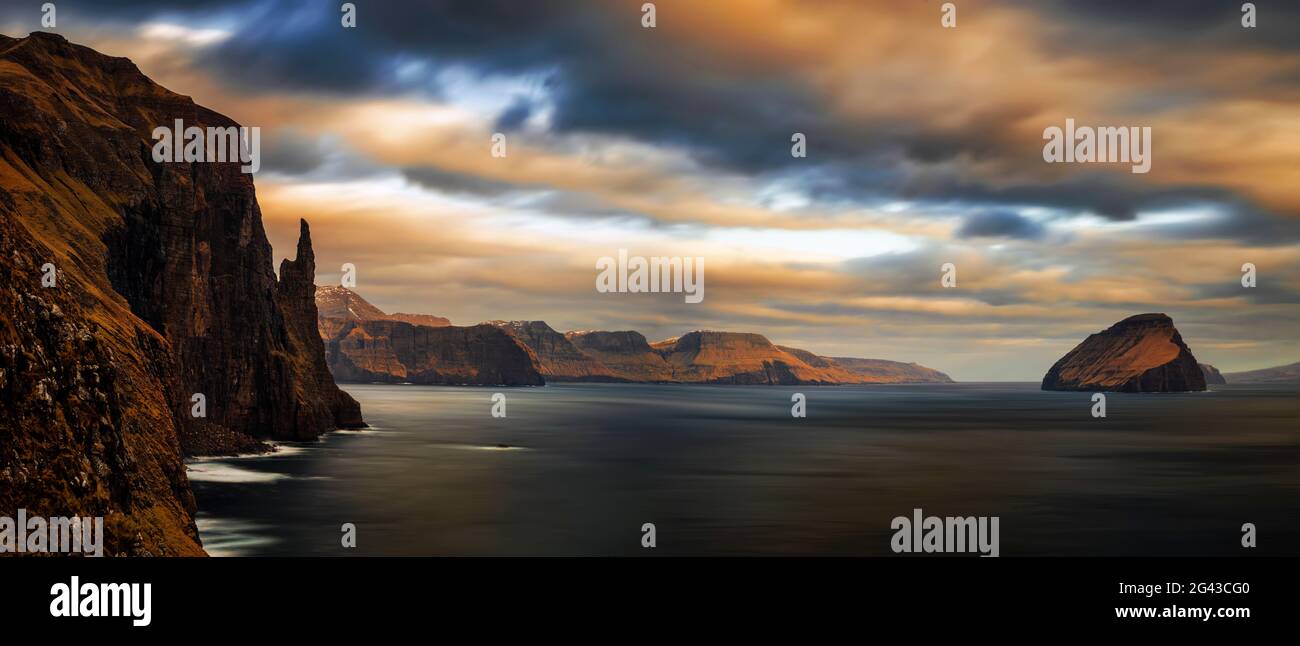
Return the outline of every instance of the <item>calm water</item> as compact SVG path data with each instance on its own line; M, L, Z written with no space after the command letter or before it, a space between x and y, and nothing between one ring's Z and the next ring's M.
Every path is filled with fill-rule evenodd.
M1222 386L1210 393L1108 396L1108 418L1092 419L1090 393L1041 393L1036 384L985 384L846 387L752 387L595 384L516 389L349 385L373 431L333 433L316 443L289 445L273 456L192 462L190 468L205 546L214 555L642 555L640 525L653 521L659 538L654 555L887 555L892 518L920 506L927 514L1000 516L1002 555L1241 555L1239 526L1246 521L1258 526L1259 554L1300 554L1300 390L1295 386ZM794 391L807 394L808 418L794 420L789 413ZM357 525L357 549L340 548L340 524ZM506 393L508 418L491 418L491 394Z

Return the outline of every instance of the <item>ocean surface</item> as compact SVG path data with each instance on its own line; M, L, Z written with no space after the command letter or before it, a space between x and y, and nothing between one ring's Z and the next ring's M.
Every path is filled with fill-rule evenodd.
M1300 386L1225 386L1204 393L1108 395L1106 419L1093 419L1091 393L1042 392L1035 383L813 387L584 384L508 389L346 384L374 429L331 433L318 442L287 444L270 456L194 460L187 465L199 506L198 526L207 551L219 555L890 555L891 520L921 508L927 516L998 516L1002 557L1026 555L1300 555ZM1241 525L1248 522L1257 527L1258 548L1241 548ZM807 418L791 418L791 396L798 391L807 397ZM494 392L505 393L507 418L490 416ZM356 548L341 547L342 524L355 524ZM656 548L641 546L643 523L655 523Z

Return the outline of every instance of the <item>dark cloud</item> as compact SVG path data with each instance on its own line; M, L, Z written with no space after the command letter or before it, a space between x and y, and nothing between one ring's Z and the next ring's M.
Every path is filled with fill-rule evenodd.
M1208 204L1238 206L1227 210L1231 217L1247 217L1246 202L1226 189L1195 185L1162 186L1143 183L1124 173L1072 172L1064 179L1035 183L1005 179L994 183L971 178L950 167L917 170L908 173L892 170L887 162L880 161L867 167L839 165L827 166L824 173L805 184L811 195L820 200L854 202L906 199L930 207L997 209L1039 207L1054 209L1069 215L1088 213L1114 221L1133 221L1139 212ZM1258 218L1262 213L1253 210L1255 226L1263 224ZM1251 228L1247 226L1240 229L1244 233Z
M1237 240L1247 244L1266 246L1294 244L1300 237L1300 217L1279 217L1275 214L1258 208L1243 200L1225 198L1217 202L1189 203L1191 207L1208 207L1217 209L1223 214L1219 217L1165 226L1161 230L1162 235L1175 238L1196 239L1220 239Z
M267 171L290 175L302 175L321 167L328 153L325 144L320 139L308 137L293 131L280 131L267 135L262 142L262 168Z
M616 134L655 143L682 146L706 163L749 171L794 168L789 139L795 131L808 135L810 154L825 160L861 161L882 139L870 127L846 123L835 117L800 79L765 70L712 69L704 52L695 50L667 24L653 31L639 28L639 5L556 0L545 2L431 0L418 3L371 3L359 5L356 29L343 29L334 3L309 0L267 0L249 5L239 28L230 39L201 53L199 63L236 88L252 91L302 91L345 96L359 93L441 92L433 77L441 66L460 65L483 75L545 74L555 109L552 126L556 131ZM522 121L527 107L518 103L501 116L505 126ZM404 63L426 62L424 73L400 75ZM133 16L152 3L140 2L129 9Z
M1251 305L1293 305L1300 304L1300 291L1275 278L1278 269L1286 274L1293 274L1295 267L1283 267L1257 266L1257 287L1247 288L1241 285L1242 272L1240 270L1241 263L1223 266L1224 281L1216 283L1207 283L1190 286L1198 299L1244 298ZM1250 258L1244 258L1242 262L1249 262Z
M597 197L583 193L556 191L543 186L497 181L429 166L414 166L401 169L401 173L407 180L425 188L447 194L472 195L523 210L534 210L555 217L578 219L597 219L630 223L640 226L664 226L660 222L644 214L632 212L611 206Z
M1072 48L1102 51L1115 47L1128 47L1135 50L1153 44L1184 46L1193 41L1199 48L1231 48L1300 51L1300 38L1296 38L1296 27L1300 22L1300 4L1290 0L1255 0L1257 24L1255 28L1242 28L1242 2L1219 0L1096 0L1017 0L1025 8L1043 13L1047 20L1044 24L1076 34L1071 39L1053 39L1059 45Z
M499 131L508 132L519 129L529 118L533 111L533 104L525 97L518 97L511 105L498 116L494 127Z
M987 211L968 216L958 231L958 235L965 238L978 237L999 237L1029 239L1038 239L1044 234L1044 229L1041 224L1011 211Z
M162 15L191 15L246 11L249 7L259 4L258 0L186 0L182 3L165 0L113 0L109 3L102 0L55 0L60 22L66 17L71 18L75 14L83 20L99 23L110 20L134 20ZM39 19L38 11L43 2L30 3L5 3L12 5L9 13L21 12Z
M503 182L499 182L472 175L468 175L428 166L402 168L402 175L408 180L426 188L446 193L467 194L485 197L496 197L526 188L519 185Z
M216 71L218 76L233 87L250 91L277 91L292 90L334 94L391 91L400 86L396 78L397 62L395 55L375 39L374 29L362 29L365 9L358 7L358 28L343 28L338 5L327 2L261 1L245 17L240 28L232 37L201 53L199 64Z
M203 51L199 62L227 82L250 91L300 91L338 95L442 92L435 82L437 70L453 64L484 76L533 74L546 79L551 128L560 133L601 133L683 148L701 163L766 179L799 178L806 193L817 200L868 203L901 198L934 205L1002 211L1028 206L1095 214L1117 221L1133 220L1140 211L1195 202L1233 204L1229 218L1243 237L1265 231L1297 238L1294 226L1272 224L1230 191L1214 187L1159 187L1121 174L1072 173L1062 181L1033 183L1004 176L992 182L964 173L965 161L1034 159L1033 151L1009 150L1008 129L1034 112L1036 106L1011 103L970 117L959 127L939 127L923 117L888 123L858 121L833 111L806 80L780 68L723 64L699 49L669 20L652 30L639 28L639 2L617 2L484 0L359 3L356 29L343 29L337 2L326 0L252 0L223 6L239 8L239 26L230 39ZM1048 40L1069 53L1124 51L1125 45L1188 48L1269 47L1281 32L1293 45L1300 3L1259 1L1259 29L1240 28L1240 3L1202 0L1024 1L1023 9L1043 15L1045 28L1066 29L1072 36ZM221 2L202 0L178 10L171 2L131 0L94 7L99 16L205 14L221 10ZM1161 110L1215 97L1190 90L1183 96L1156 91L1131 107L1136 110ZM517 129L533 112L534 106L523 98L495 117L499 129ZM790 137L797 131L807 135L808 159L790 156ZM1186 227L1190 235L1233 234L1233 228ZM454 190L484 193L501 188L457 181ZM449 178L420 176L418 169L411 180L446 183Z
M262 129L262 173L296 177L319 181L332 180L348 181L382 174L391 171L376 163L367 156L351 148L334 136L326 135L310 135L293 128Z
M611 221L618 221L645 227L669 227L673 226L650 216L611 206L597 197L588 194L559 191L549 191L517 201L519 208L530 208L554 216L577 219L601 219Z
M956 265L960 285L963 276L969 278L974 269L966 265L957 254L939 247L930 246L906 252L890 253L845 261L840 268L844 273L861 278L868 287L871 294L910 297L953 297L955 292L942 286L940 279L948 262ZM1031 303L1032 299L1027 298L1018 288L1004 286L976 288L964 283L959 294L963 298L973 299L995 306ZM835 309L836 305L827 303L821 306L820 314L850 313L856 306L847 306L842 310ZM946 314L933 314L938 317L950 316Z

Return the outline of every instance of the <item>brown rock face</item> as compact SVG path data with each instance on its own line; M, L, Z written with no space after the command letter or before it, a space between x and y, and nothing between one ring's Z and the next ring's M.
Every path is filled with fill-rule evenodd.
M1042 390L1068 390L1134 392L1177 392L1206 390L1205 377L1190 350L1184 342L1169 317L1163 314L1143 314L1130 317L1099 333L1091 335L1057 362L1049 371L1042 382Z
M326 364L337 380L355 382L410 383L438 385L541 385L545 382L536 367L536 357L508 333L491 325L464 327L413 324L408 321L446 322L445 318L422 315L388 315L347 288L331 286L314 288L318 310L318 339L324 339Z
M802 350L784 349L775 345L759 334L709 331L695 331L678 338L656 343L653 347L661 353L671 368L676 380L687 382L747 384L824 384L859 383L861 379L830 361Z
M488 323L502 329L521 342L535 354L540 372L549 380L566 381L623 381L622 377L595 358L582 352L564 335L556 331L542 321L492 321Z
M537 371L548 381L770 384L830 384L952 382L945 374L918 365L867 359L830 359L804 350L775 345L758 334L699 331L652 345L636 331L588 331L560 333L542 321L493 321L488 324L512 337L530 356ZM454 344L471 342L450 334L441 336L377 322L400 323L343 287L322 288L317 291L322 336L328 339L327 355L335 378L348 381L410 381L420 383L529 383L509 356L481 351L454 352ZM433 359L413 357L421 352L440 355L456 369L434 369L436 363L412 364ZM453 344L432 352L427 344ZM475 343L496 343L490 339L474 338Z
M364 427L359 405L353 398L337 387L326 363L325 348L317 330L318 313L316 308L314 279L315 265L308 223L300 220L300 236L295 260L282 260L275 301L284 315L288 345L295 351L290 355L294 375L298 376L298 384L290 379L276 396L296 402L292 409L281 409L281 415L293 415L277 421L276 428L292 429L297 439L307 439L319 435L320 429Z
M672 370L661 353L652 348L643 335L634 331L605 332L601 331L569 332L564 335L579 351L591 358L618 380L644 382L675 382Z
M1202 363L1199 364L1207 385L1223 385L1227 383L1226 379L1220 371L1212 365Z
M389 320L389 316L354 292L347 288L339 286L316 286L314 296L319 318L323 320L335 319L343 321Z
M802 349L774 345L761 335L729 332L694 332L679 338L650 345L639 332L572 332L564 334L575 346L624 380L643 382L707 382L761 384L827 384L952 382L946 374L918 365L879 360L823 357Z
M953 383L952 379L945 373L914 363L907 363L875 359L866 359L843 357L831 357L830 359L843 368L878 383Z
M185 473L171 405L167 398L169 352L165 339L130 315L120 298L116 308L88 295L89 277L76 265L58 273L58 287L42 288L40 267L56 257L50 248L34 238L17 217L9 195L0 190L0 285L0 381L0 515L14 518L21 507L31 516L103 516L105 520L105 553L140 555L202 555L193 518L195 504ZM9 172L8 162L2 162L0 172Z
M43 515L105 515L108 550L118 554L201 554L193 521L194 504L181 459L182 449L219 452L242 449L263 437L305 439L337 426L361 423L357 405L335 387L323 365L310 290L313 263L305 227L297 261L286 264L285 281L276 280L250 176L240 172L238 162L155 163L151 155L153 129L183 119L185 126L238 126L233 121L152 83L128 59L108 57L50 34L36 33L24 39L0 39L0 273L5 280L0 301L0 514L11 515L18 506ZM206 397L206 418L191 417L192 394ZM46 262L57 268L56 286L40 285Z
M419 325L429 327L446 327L451 326L450 320L445 318L431 315L402 313L401 312L388 315L389 320L399 321L415 325Z
M315 300L321 320L350 321L391 320L432 327L444 327L452 325L447 318L424 314L410 314L402 313L388 314L366 301L359 295L345 287L337 286L317 286L315 294Z
M326 356L334 375L341 381L432 384L437 385L503 385L510 386L543 385L545 380L535 367L535 358L509 335L491 325L432 327L412 325L401 321L372 321L347 322L328 344Z

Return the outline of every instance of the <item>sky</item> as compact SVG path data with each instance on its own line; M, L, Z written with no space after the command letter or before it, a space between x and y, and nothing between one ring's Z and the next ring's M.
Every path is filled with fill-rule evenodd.
M339 2L312 0L190 0L186 2L58 0L56 33L110 55L127 57L163 86L262 131L263 161L255 180L265 225L277 258L293 253L300 217L311 223L320 284L337 284L344 262L356 266L357 292L383 310L437 314L463 326L494 319L546 320L555 329L636 329L655 341L698 329L747 331L825 355L916 361L962 380L1035 380L1083 338L1135 313L1169 313L1197 358L1226 372L1300 361L1300 4L1256 1L1256 28L1243 28L1239 3L1214 1L956 0L956 27L945 27L943 2L923 0L657 0L654 28L644 27L643 0L356 1L356 28L343 28ZM598 293L597 260L623 249L637 256L705 257L704 302L686 303L681 294ZM1151 171L1138 175L1126 164L1044 162L1044 129L1078 125L1152 128ZM0 32L17 38L40 28L40 2L10 2L0 9ZM1241 287L1244 263L1256 265L1257 287ZM506 157L491 155L494 133L506 135ZM791 155L793 133L806 137L806 157ZM956 266L956 287L940 285L945 263Z

